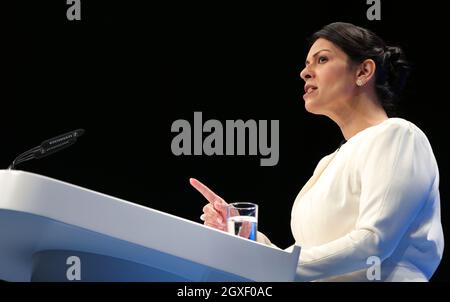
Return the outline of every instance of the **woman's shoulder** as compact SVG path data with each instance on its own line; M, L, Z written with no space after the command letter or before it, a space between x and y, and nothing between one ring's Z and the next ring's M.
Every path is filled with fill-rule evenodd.
M377 160L381 157L396 154L406 154L406 152L414 152L415 156L428 156L433 154L431 145L427 137L421 129L412 122L402 118L390 118L374 126L364 129L348 140L343 147L346 158L351 158L357 162L356 157L365 162L368 156Z
M425 133L417 126L412 122L402 118L389 118L381 123L365 130L365 134L361 134L358 139L356 136L355 139L348 147L348 155L354 159L359 158L364 162L369 157L377 161L383 158L388 158L392 155L399 154L404 157L409 153L412 157L421 158L434 158L432 147Z
M382 123L381 122L381 126L384 126L385 129L398 128L404 129L407 130L415 130L416 128L419 129L415 124L410 121L403 118L393 117L395 118L389 118Z
M410 121L402 118L389 118L385 123L384 127L381 127L380 132L384 132L388 133L392 132L392 135L400 135L408 137L412 139L425 141L429 144L428 139L426 135L417 125Z
M427 140L425 133L417 126L412 122L408 120L401 118L395 118L389 118L377 125L367 128L356 135L354 140L358 142L358 136L362 141L371 141L370 137L371 138L376 139L383 137L388 137L394 140L400 137L406 137L423 139Z

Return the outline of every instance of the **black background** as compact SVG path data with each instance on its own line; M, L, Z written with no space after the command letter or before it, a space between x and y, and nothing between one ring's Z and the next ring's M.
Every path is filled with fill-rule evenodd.
M270 3L237 4L219 3L151 5L128 1L115 2L81 0L82 21L68 21L66 17L67 1L17 1L5 14L12 18L7 33L3 68L0 166L6 168L16 155L39 144L43 140L77 128L84 128L87 132L73 147L47 158L22 164L20 169L45 175L199 222L199 217L205 201L189 184L188 177L195 177L207 184L226 200L255 202L260 205L259 227L277 246L286 247L293 243L290 227L290 212L293 201L321 158L335 150L343 138L338 127L326 117L311 115L305 111L302 98L303 82L299 77L308 50L306 40L310 34L333 21L346 21L372 29L387 41L402 46L415 66L397 115L415 123L426 133L433 147L441 173L441 200L444 231L448 233L449 163L446 142L449 129L447 125L445 71L448 65L447 51L442 41L444 36L443 17L438 14L444 11L437 1L427 1L427 5L409 1L382 1L382 21L367 21L365 0L345 1L311 1L292 6ZM194 111L203 111L203 119L234 120L280 120L280 159L278 165L271 167L260 167L259 156L173 156L170 147L172 137L170 126L177 118L192 121ZM448 260L445 256L433 280L450 280Z

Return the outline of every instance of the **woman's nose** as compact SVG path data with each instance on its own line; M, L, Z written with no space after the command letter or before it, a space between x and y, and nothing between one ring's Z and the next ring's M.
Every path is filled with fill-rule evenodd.
M312 75L312 74L307 65L302 71L301 70L300 77L305 81L313 76Z

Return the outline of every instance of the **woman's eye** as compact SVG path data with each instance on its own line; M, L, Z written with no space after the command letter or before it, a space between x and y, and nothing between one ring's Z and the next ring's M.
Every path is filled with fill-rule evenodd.
M318 59L318 63L323 63L327 61L328 60L327 57L321 56L323 57L319 57Z

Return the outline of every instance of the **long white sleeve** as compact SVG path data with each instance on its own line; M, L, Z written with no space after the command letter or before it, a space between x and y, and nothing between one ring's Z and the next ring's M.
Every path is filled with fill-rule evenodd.
M293 223L294 236L302 248L300 263L297 270L297 281L304 281L322 279L358 271L363 275L368 267L367 261L370 256L375 256L388 264L391 256L401 263L401 255L395 252L401 247L404 253L410 246L429 249L432 264L431 275L442 257L443 242L442 231L427 220L437 219L440 227L440 215L426 215L421 212L437 210L434 203L439 202L438 184L439 178L436 162L427 138L419 129L409 122L399 119L391 119L381 125L369 128L348 141L335 156L320 177L304 196L295 202L299 204L293 211L293 219L302 219L306 221ZM414 234L420 234L420 238L413 238ZM413 267L414 263L403 261ZM422 273L429 278L427 271ZM385 267L384 278L388 272ZM429 241L437 242L433 246Z

